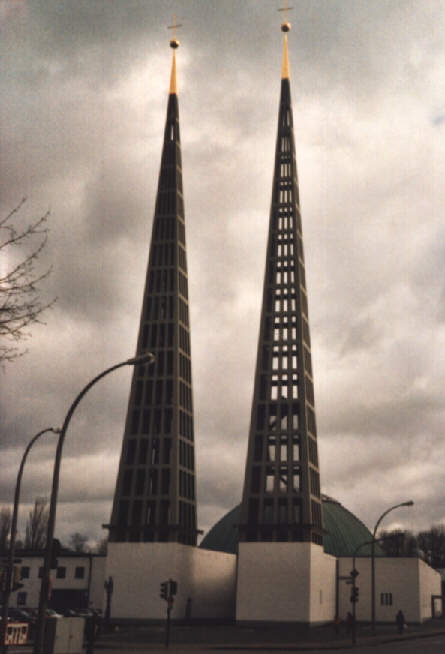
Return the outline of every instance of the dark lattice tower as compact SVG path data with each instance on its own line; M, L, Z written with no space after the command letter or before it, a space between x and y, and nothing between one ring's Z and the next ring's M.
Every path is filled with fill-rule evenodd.
M170 44L173 49L171 79L157 196L137 349L137 354L150 349L156 356L155 365L135 367L131 387L121 456L110 527L110 541L172 541L196 545L196 516L191 362L185 234L175 50L179 43L174 38Z
M308 312L296 162L294 141L287 47L287 33L290 27L286 21L282 27L284 34L283 64L278 127L261 320L240 527L240 539L244 541L309 541L322 544L321 504Z

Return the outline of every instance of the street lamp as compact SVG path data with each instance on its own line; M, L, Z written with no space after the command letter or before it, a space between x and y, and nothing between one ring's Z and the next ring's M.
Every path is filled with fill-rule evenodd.
M17 531L18 509L20 497L21 483L24 470L24 466L29 452L33 445L40 437L49 432L56 433L60 433L60 430L52 428L46 428L35 435L31 440L24 451L17 476L14 498L14 503L11 524L10 540L7 564L5 587L3 591L2 622L0 632L1 651L5 653L7 649L5 642L7 631L7 623L9 603L9 599L11 591L12 576L15 552Z
M94 385L102 378L117 369L127 365L133 366L140 365L147 363L154 363L155 357L152 352L147 352L138 356L131 358L109 368L102 372L89 382L73 401L66 415L60 434L58 441L54 465L52 490L51 494L48 519L47 532L42 579L41 583L39 605L34 646L34 654L43 654L44 633L49 591L49 581L53 549L53 540L55 524L59 481L59 477L63 445L67 429L73 414L76 408L84 396L90 389Z
M381 522L386 515L392 511L398 508L403 507L410 507L414 505L414 502L411 500L396 505L391 507L384 512L379 518L376 523L373 532L373 539L371 543L371 612L372 634L375 635L375 541L377 530Z

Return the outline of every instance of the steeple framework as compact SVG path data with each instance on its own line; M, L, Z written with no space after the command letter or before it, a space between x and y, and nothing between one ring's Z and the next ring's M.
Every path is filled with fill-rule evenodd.
M273 184L260 330L240 526L240 540L245 541L309 541L322 544L322 521L315 410L305 271L293 126L286 33L284 39L281 91ZM290 24L285 22L282 27L283 32L289 31Z
M150 250L137 348L137 354L150 349L156 356L155 365L135 367L131 388L121 456L110 527L110 541L171 541L196 545L196 516L192 388L187 269L179 123L175 53L173 49L173 56L164 140ZM175 49L180 44L174 38L169 45Z

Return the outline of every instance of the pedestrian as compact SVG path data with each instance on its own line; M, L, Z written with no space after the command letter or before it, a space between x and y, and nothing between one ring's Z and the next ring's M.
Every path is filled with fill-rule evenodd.
M334 620L334 630L336 635L338 635L340 631L341 620L339 616L336 616Z
M396 615L395 622L396 620L397 629L399 634L402 634L405 626L405 620L403 612L399 608L399 610Z
M192 598L190 597L188 597L186 602L185 613L185 619L188 623L191 619L192 611Z
M346 627L347 633L350 633L352 630L354 622L354 618L352 614L349 612L348 611L346 618Z

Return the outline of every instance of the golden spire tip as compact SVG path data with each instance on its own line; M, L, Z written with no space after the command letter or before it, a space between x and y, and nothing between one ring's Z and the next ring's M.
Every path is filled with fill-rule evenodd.
M170 40L170 46L173 50L172 65L170 83L170 94L177 94L176 66L176 61L175 50L179 47L180 43L176 38L176 29L181 26L176 23L176 14L173 17L173 25L169 26L168 25L168 29L173 29L173 39Z
M177 89L176 68L176 61L175 50L173 50L172 64L170 82L170 94L177 94Z
M283 52L282 67L282 71L281 78L284 79L290 79L289 64L288 54L287 39L287 35L288 34L284 33Z
M293 8L287 6L287 0L284 0L284 7L277 10L280 12L284 12L284 21L281 26L281 30L284 34L283 52L282 69L282 79L289 79L290 76L289 71L288 48L287 45L287 32L289 32L291 28L291 24L287 20L287 12Z

